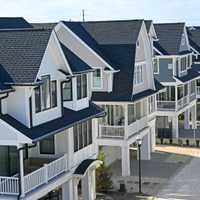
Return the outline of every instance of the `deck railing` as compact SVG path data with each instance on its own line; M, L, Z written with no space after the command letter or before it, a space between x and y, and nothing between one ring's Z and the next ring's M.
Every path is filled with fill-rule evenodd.
M124 128L124 126L106 125L101 125L99 126L100 130L100 137L104 137L117 138L123 138L125 133Z
M13 177L6 177L0 176L0 194L6 194L17 195L19 192L19 178Z
M42 185L47 183L53 178L61 174L66 171L67 171L68 167L67 160L67 155L64 155L64 156L48 164L45 164L44 166L33 172L24 176L24 185L25 187L24 192L27 193Z
M177 110L179 110L186 106L189 102L189 100L188 96L184 96L184 97L178 100L177 105Z
M173 110L177 109L176 108L176 102L174 101L157 101L157 107L158 111Z

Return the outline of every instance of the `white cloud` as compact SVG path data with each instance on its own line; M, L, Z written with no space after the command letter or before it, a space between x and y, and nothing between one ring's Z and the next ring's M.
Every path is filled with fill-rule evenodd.
M81 20L81 10L85 8L85 15L87 20L104 19L125 19L144 18L153 19L157 21L186 21L191 24L191 23L200 24L199 12L200 8L200 4L199 0L166 0L168 1L160 0L0 0L0 16L24 16L27 20L32 21L56 21L64 19Z

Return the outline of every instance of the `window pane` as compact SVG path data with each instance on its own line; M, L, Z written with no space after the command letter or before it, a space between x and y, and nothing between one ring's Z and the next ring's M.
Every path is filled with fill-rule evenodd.
M57 105L57 85L56 81L52 81L51 84L51 107L56 107Z
M63 83L63 100L66 101L71 101L72 99L72 80L70 80Z
M87 96L87 75L85 74L83 75L82 76L82 98L88 97Z
M81 76L77 76L77 99L81 99L81 93L82 95L81 88Z
M135 105L133 104L129 104L128 107L128 124L130 124L136 121L136 120Z
M50 78L49 76L46 76L42 77L42 79L43 83L41 87L41 91L42 103L41 101L42 110L46 109L50 107Z
M54 140L54 136L50 136L52 137L49 137L40 141L40 154L55 154L55 149Z
M37 87L33 90L35 90L35 111L36 113L41 111L41 102L40 104L41 100L40 91L40 87Z
M88 145L89 141L88 143L88 140L87 131L88 133L87 129L87 122L83 123L82 126L83 136L82 134L83 138L83 145L84 147Z
M88 131L87 129L88 133L89 139L89 144L92 144L93 139L92 134L92 120L89 120L88 123Z
M79 144L79 150L83 148L83 137L82 133L83 135L82 130L82 124L79 124L78 126L78 130Z
M78 151L78 127L76 126L75 125L73 130L74 134L74 152Z
M93 87L96 88L101 88L101 70L100 69L96 69L93 73Z

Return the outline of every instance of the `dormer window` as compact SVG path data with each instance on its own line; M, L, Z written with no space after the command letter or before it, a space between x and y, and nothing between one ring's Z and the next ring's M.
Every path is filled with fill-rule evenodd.
M43 83L41 86L41 109L44 110L50 108L50 77L48 76L44 76L41 78Z
M93 89L101 89L102 87L102 71L99 67L99 69L97 69L93 72L92 83Z
M41 79L43 83L39 86L34 89L35 93L35 111L36 113L52 108L57 106L57 84L56 80L52 81L50 81L50 76L43 76Z
M72 101L72 79L68 80L63 83L62 93L63 95L63 100L66 101Z
M77 77L77 99L79 99L86 98L87 96L87 74L83 74L78 76Z

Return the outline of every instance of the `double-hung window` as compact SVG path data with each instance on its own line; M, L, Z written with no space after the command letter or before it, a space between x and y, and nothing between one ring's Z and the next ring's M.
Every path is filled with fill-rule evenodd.
M56 107L57 105L57 84L56 80L52 81L51 82L51 107Z
M77 76L77 99L81 99L87 97L87 74L83 74L79 76Z
M50 77L48 76L43 76L42 79L43 84L41 86L41 106L42 110L46 110L46 109L50 108Z
M50 81L50 76L44 76L40 79L42 79L42 85L37 87L34 89L35 95L35 111L36 113L52 108L57 106L57 82L56 80L52 81Z
M63 90L62 92L63 96L63 100L66 101L72 101L72 79L69 80L64 82L63 85L62 91Z
M101 89L102 85L102 73L101 69L96 69L93 73L93 80L92 78L93 82L92 84L94 85L92 85L94 89Z
M82 149L87 146L91 144L92 144L92 121L90 120L87 121L82 123L80 123L74 126L74 152L75 152Z
M134 84L137 85L143 83L143 65L137 65L135 66L134 79Z
M50 136L50 137L44 139L40 141L40 154L55 154L55 145L54 136Z

